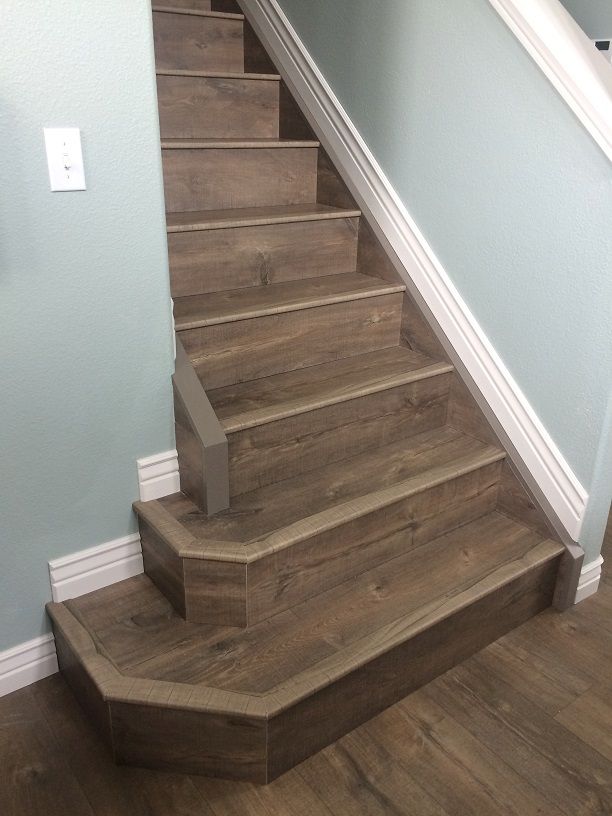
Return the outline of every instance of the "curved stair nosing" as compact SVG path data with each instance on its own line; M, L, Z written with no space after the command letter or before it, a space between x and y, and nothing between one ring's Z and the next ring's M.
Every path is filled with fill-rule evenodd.
M306 413L390 390L435 377L452 373L454 369L453 365L443 362L432 362L430 365L396 374L385 379L364 384L355 385L352 390L344 390L342 393L314 399L306 397L275 406L274 411L266 408L235 415L219 421L225 433L229 435Z
M207 221L203 218L198 218L194 216L203 215L206 211L190 213L194 220L186 224L167 224L167 233L172 234L189 232L264 226L316 221L351 219L361 217L361 211L357 209L330 208L326 211L306 213L295 213L280 215L240 216L240 209L233 210L236 214L235 219L212 219ZM177 213L167 213L171 217Z
M156 76L182 77L191 78L214 79L230 79L281 82L281 77L279 74L267 74L248 72L219 72L202 70L202 71L186 69L182 69L156 68Z
M448 464L439 466L392 486L329 508L250 542L244 543L198 540L157 501L134 503L134 510L168 545L179 558L248 564L331 530L381 509L502 460L506 457L505 451L489 446L478 455L469 454L453 462L451 474Z
M190 8L186 8L158 5L152 5L152 12L157 13L177 14L181 15L233 20L241 21L245 21L245 17L243 14L226 12L219 12Z
M268 304L242 311L235 311L204 318L190 319L175 317L175 331L180 332L217 325L248 320L274 315L300 311L326 306L397 294L405 292L406 288L405 284L393 284L381 280L379 285L372 285L371 289L340 292L326 295L322 293L309 297L305 296L280 304ZM188 296L179 300L189 300ZM275 284L280 287L285 284ZM373 283L378 279L372 278ZM237 290L241 292L246 290Z

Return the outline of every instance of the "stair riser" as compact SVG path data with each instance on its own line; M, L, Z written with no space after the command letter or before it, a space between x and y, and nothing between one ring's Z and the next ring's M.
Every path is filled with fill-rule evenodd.
M267 424L229 434L230 490L233 496L309 471L442 425L446 421L447 402L452 375L441 375L378 393L343 402Z
M555 560L529 572L363 666L349 673L340 681L325 688L270 720L268 728L268 783L305 759L429 682L551 605L559 562Z
M249 626L255 624L397 557L489 512L495 507L501 467L496 464L455 479L337 528L280 551L273 556L253 562L247 568L247 618Z
M240 148L166 149L162 151L167 212L174 212L315 203L316 199L317 181L317 148L305 147L267 147L263 148Z
M274 81L249 79L158 76L157 80L161 138L279 138L279 82Z
M358 219L350 218L175 233L168 234L171 283L173 297L177 297L270 284L335 274L356 272Z
M484 515L495 507L501 468L499 461L458 477L423 492L361 516L355 520L318 534L248 563L197 559L179 559L161 537L141 518L140 525L145 571L181 614L190 621L232 626L251 626L298 604L454 529Z
M153 12L153 19L156 65L159 70L182 70L239 73L244 71L244 55L243 22L240 20L167 13Z
M398 343L401 319L402 293L362 299L183 331L179 333L186 352L198 365L198 372L207 390L335 360L394 346Z

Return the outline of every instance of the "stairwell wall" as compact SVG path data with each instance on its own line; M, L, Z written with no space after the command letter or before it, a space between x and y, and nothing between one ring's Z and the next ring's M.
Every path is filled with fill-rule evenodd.
M612 37L612 3L608 0L560 0L589 37L594 39L600 37Z
M487 0L469 0L452 4L439 0L389 0L381 5L362 0L279 0L288 17L478 321L547 430L591 496L580 537L589 563L597 558L612 494L612 474L606 472L610 421L608 405L612 388L612 324L609 317L612 300L612 165Z
M3 50L0 59L0 293L3 339L0 360L0 458L3 478L0 505L0 650L47 632L44 604L50 597L47 561L136 531L129 501L138 498L136 459L174 448L171 379L173 358L162 180L149 0L106 0L100 3L65 0L25 3L20 0L3 0L2 11ZM45 125L81 127L87 187L86 192L50 193L42 130Z

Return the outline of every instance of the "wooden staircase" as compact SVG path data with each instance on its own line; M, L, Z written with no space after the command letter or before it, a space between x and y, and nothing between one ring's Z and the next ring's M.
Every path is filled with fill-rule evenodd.
M551 604L564 552L413 301L236 5L226 0L178 0L153 10L171 278L178 346L175 407L182 493L137 505L146 574L65 603L49 605L62 671L119 762L265 783Z

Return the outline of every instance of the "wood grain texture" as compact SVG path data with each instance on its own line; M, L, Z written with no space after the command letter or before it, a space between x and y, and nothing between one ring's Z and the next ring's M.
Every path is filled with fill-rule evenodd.
M348 459L359 454L443 425L445 421L449 379L446 374L371 393L366 393L354 399L339 401L263 424L253 426L231 433L228 441L230 493L233 496L287 479L332 463Z
M250 148L246 147L229 150L221 148L193 149L163 149L163 161L166 207L169 212L315 203L316 197L316 173L317 147L278 147Z
M216 325L180 332L187 353L195 362L198 375L207 389L211 389L352 356L396 345L401 317L401 294L393 294L266 316L254 319Z
M168 233L184 232L282 224L340 218L345 219L357 218L361 215L358 209L343 209L320 204L306 204L304 205L291 205L211 211L211 210L180 213L167 213L167 223Z
M222 77L205 77L158 75L157 82L161 138L279 138L279 84L278 80L241 79L234 76Z
M348 273L341 275L332 275L302 280L295 280L262 287L254 287L211 293L201 297L194 296L177 300L174 305L176 330L180 332L191 329L244 320L282 313L309 309L331 304L395 294L403 291L403 286L375 280L366 276Z
M211 0L163 0L163 5L166 7L189 9L194 9L202 11L211 11Z
M194 16L188 14L153 12L154 42L157 69L201 70L240 72L244 71L243 21L239 19L229 19L211 16Z
M173 233L168 234L171 285L172 295L177 298L211 292L280 283L286 281L354 272L356 268L357 230L357 218L289 222L281 224Z

